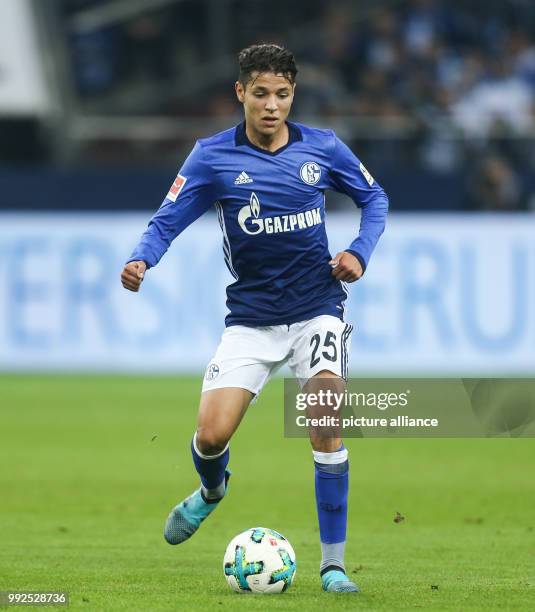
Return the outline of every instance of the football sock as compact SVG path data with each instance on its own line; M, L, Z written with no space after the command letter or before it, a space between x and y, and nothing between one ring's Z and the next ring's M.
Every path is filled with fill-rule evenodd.
M194 464L201 480L201 493L205 501L212 503L221 499L225 494L226 485L225 478L225 470L229 461L229 445L227 444L224 450L215 455L205 455L200 452L197 446L196 439L197 434L195 432L191 445L191 450Z
M346 541L332 544L321 542L322 556L322 560L320 566L320 573L321 575L327 571L334 569L342 570L345 571L344 561L345 549L345 542Z
M340 569L345 571L344 560L347 520L347 503L349 483L349 474L348 453L343 444L338 451L328 453L313 451L315 470L315 486L317 510L319 523L322 552L322 559L320 567L320 573L329 569Z

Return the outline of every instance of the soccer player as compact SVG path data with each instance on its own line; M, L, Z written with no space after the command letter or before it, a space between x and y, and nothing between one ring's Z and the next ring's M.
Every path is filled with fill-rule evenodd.
M388 205L388 197L351 150L330 130L316 129L286 120L294 98L297 69L292 52L274 44L251 45L239 53L239 78L235 85L236 94L244 109L244 122L230 129L198 141L184 163L163 202L125 266L121 276L124 288L138 292L146 271L157 264L178 234L215 205L223 235L223 251L226 264L235 281L227 287L228 314L224 333L204 377L196 432L191 443L192 458L202 486L170 512L163 535L170 544L178 544L189 538L224 498L228 484L229 441L251 402L282 363L287 363L304 388L335 389L345 382L352 326L344 321L344 304L347 294L346 284L358 280L365 270L373 250L384 229ZM344 555L346 537L349 455L339 435L327 437L311 432L315 477L315 487L322 554L320 574L324 591L356 592L360 589L345 574ZM348 195L362 211L359 233L345 251L330 256L325 227L325 191L330 189Z

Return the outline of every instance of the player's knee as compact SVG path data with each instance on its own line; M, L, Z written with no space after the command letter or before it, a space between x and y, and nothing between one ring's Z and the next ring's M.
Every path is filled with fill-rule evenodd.
M328 453L336 452L340 449L342 442L341 438L324 437L318 436L314 436L312 433L310 436L310 440L313 451Z
M221 453L225 448L228 442L226 438L219 433L209 428L198 428L196 436L196 441L197 449L204 455L215 455Z

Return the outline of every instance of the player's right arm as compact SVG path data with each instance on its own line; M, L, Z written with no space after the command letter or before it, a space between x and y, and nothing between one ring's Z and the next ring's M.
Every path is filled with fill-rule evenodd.
M124 288L134 292L139 291L147 267L145 261L131 261L125 265L121 275L121 281Z
M198 141L181 168L165 199L158 210L151 219L148 226L124 267L121 276L121 280L124 287L132 291L138 291L145 274L146 270L156 265L165 253L174 239L185 229L209 209L215 200L213 174L212 167L206 162L203 147Z

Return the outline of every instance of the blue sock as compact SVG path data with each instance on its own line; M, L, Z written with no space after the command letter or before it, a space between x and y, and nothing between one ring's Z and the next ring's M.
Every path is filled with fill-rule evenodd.
M315 484L316 500L322 550L322 559L320 571L332 566L337 566L344 570L344 553L346 537L347 519L347 504L349 484L349 473L348 454L343 444L340 449L332 453L313 451L315 467Z
M230 453L228 444L222 452L216 455L212 455L208 456L203 454L198 450L196 442L196 433L191 444L191 450L194 464L201 480L202 486L202 493L206 500L213 502L223 497L225 490L225 471L229 461L229 457Z

